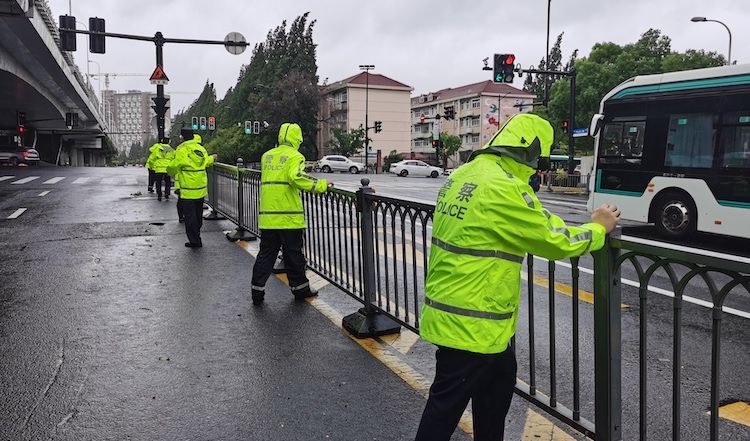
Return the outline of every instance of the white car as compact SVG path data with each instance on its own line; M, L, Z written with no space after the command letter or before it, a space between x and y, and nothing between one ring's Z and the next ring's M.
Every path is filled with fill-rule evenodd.
M330 173L336 171L347 171L353 174L364 172L365 168L363 163L352 161L348 157L337 155L328 155L321 158L318 162L317 166L320 171L326 173Z
M442 169L438 167L432 166L422 161L416 160L405 160L392 164L389 171L403 177L410 176L416 176L437 178L439 176L443 173Z

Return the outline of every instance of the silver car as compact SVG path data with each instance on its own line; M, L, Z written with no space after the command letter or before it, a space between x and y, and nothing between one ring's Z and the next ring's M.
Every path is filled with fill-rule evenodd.
M318 162L317 166L320 171L326 173L330 173L336 171L347 171L353 174L364 172L365 168L363 163L352 161L347 157L339 155L328 155L321 158Z

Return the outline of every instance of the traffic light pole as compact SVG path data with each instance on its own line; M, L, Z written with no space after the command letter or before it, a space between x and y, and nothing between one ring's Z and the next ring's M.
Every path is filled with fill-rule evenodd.
M94 32L86 30L80 30L66 29L64 32L125 39L143 41L149 41L154 43L156 48L156 64L163 67L163 44L168 43L195 44L202 44L246 47L250 45L246 42L210 40L187 39L165 38L161 32L156 32L153 37L137 35L115 33L103 32ZM159 84L157 87L157 96L152 99L156 105L152 106L156 114L157 120L157 132L158 140L161 141L165 136L165 118L166 110L170 109L166 105L168 101L164 95L164 85Z
M575 163L574 159L575 153L574 137L573 130L575 127L576 91L576 72L574 68L569 71L560 71L533 69L516 69L516 73L529 74L556 75L569 77L570 79L569 117L568 142L568 173L571 174L575 171Z

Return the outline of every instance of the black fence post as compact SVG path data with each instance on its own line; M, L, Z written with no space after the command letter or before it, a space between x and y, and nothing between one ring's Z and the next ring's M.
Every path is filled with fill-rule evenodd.
M208 189L208 204L210 208L210 212L203 216L204 220L222 220L227 219L217 212L218 200L218 192L215 168L212 166L207 169Z
M620 268L614 269L619 255L619 249L612 247L607 243L604 248L594 253L594 338L595 360L595 432L597 441L621 441L622 435L621 346L621 305Z
M399 333L401 328L400 324L378 310L374 302L376 288L375 271L375 255L374 242L375 238L372 201L367 196L375 192L369 185L370 180L366 178L361 179L362 187L356 192L357 204L357 209L360 213L360 227L362 246L362 253L360 257L362 266L362 275L364 279L361 283L363 290L365 306L356 312L345 317L342 324L345 329L357 338L365 338L388 334Z
M244 163L242 158L237 158L237 183L238 187L237 196L237 228L233 231L226 234L227 239L234 241L243 240L248 241L252 241L258 238L243 227L244 215L244 202L243 177Z

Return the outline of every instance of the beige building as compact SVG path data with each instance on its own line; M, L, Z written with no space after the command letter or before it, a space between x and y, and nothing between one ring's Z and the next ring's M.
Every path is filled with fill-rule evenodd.
M338 128L346 132L365 126L365 115L367 106L368 126L373 127L375 121L382 121L382 131L377 133L371 128L369 132L370 142L370 159L373 163L379 149L384 157L394 150L401 153L409 153L411 141L410 116L410 98L413 88L383 75L364 72L326 86L321 86L320 119L318 137L320 157L330 153L328 142L332 136L332 128Z
M124 93L119 93L112 90L102 90L104 116L112 133L111 138L118 151L128 152L133 143L144 143L157 137L156 116L155 111L150 107L154 104L151 98L156 97L156 93L130 90ZM165 117L165 133L169 134L169 129L171 117L171 113L168 108ZM170 95L165 95L168 100Z
M413 158L435 162L435 155L430 138L441 132L459 136L462 142L462 147L458 157L448 166L453 166L466 160L471 151L481 148L506 120L516 113L531 111L534 95L503 83L494 83L490 80L454 88L449 88L434 92L417 96L411 99L411 150ZM445 108L453 105L455 120L435 119L436 114L445 115Z

